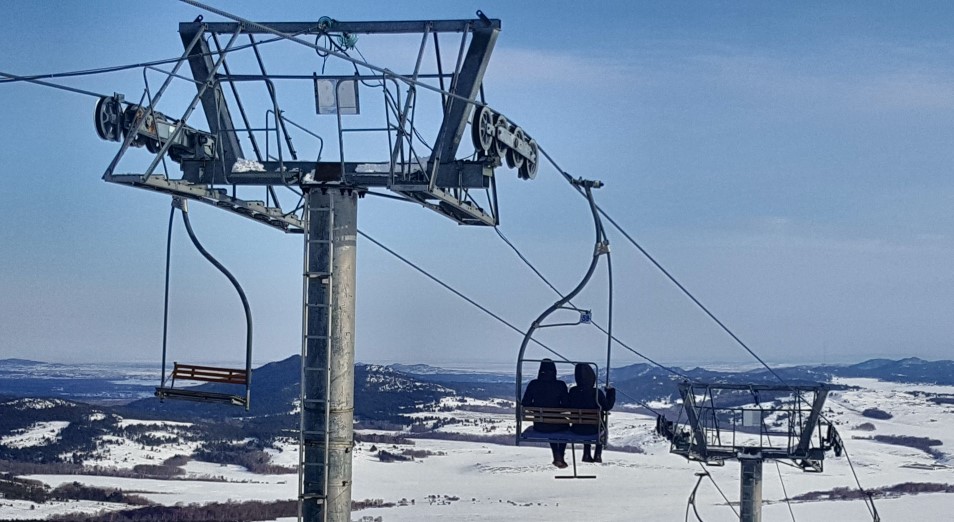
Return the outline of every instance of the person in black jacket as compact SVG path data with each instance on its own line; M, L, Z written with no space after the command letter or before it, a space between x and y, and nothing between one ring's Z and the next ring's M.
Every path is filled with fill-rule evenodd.
M569 408L610 410L614 406L616 399L616 389L608 386L605 391L596 389L596 374L591 365L579 362L575 367L575 386L569 389L567 404ZM582 462L602 462L602 444L596 444L595 452L591 455L591 444L584 444L584 454L582 458ZM584 435L596 435L599 427L592 425L574 425L569 429L574 433Z
M540 364L537 379L530 381L520 403L525 407L566 407L568 394L567 385L561 380L557 380L557 372L555 363L549 359L543 359ZM566 468L565 455L566 443L550 443L551 450L553 457L553 465L559 468ZM534 430L541 433L553 433L567 430L567 425L534 422Z

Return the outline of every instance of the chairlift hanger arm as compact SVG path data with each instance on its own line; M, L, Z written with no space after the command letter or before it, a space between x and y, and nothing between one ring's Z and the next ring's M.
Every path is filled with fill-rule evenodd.
M172 376L173 384L177 376L191 380L237 384L245 384L245 398L236 395L190 390L179 390L165 386L165 373L156 394L160 399L167 398L212 402L224 402L244 406L248 411L250 396L253 328L249 304L243 288L232 274L202 246L195 234L188 216L187 200L175 196L172 201L173 211L177 208L181 211L186 230L193 244L200 254L221 272L230 282L238 293L242 303L246 320L246 362L244 371L221 368L193 366L176 364ZM165 369L166 353L166 337L168 321L164 319L163 330L163 373ZM167 262L166 303L168 303L168 248L171 243L167 242ZM170 215L170 239L172 220Z
M522 363L527 347L535 331L548 316L565 305L578 295L588 283L596 269L601 254L605 252L606 238L592 194L593 185L585 185L583 189L588 200L590 209L595 223L596 235L596 248L587 271L578 285L572 290L548 308L534 321L525 333L518 355L516 387L516 397L520 397L522 386Z
M586 187L586 194L590 204L590 208L595 222L596 234L596 248L589 267L583 278L577 286L572 290L548 308L533 322L528 330L523 343L520 354L522 359L524 350L534 330L540 327L543 320L557 310L562 308L582 291L591 278L598 264L599 257L603 252L601 247L605 244L605 235L594 204L591 189Z
M201 245L192 228L188 213L187 203L185 199L175 198L182 213L183 220L190 239L200 254L214 266L226 277L236 290L241 300L246 320L246 371L249 376L248 381L250 384L251 376L252 344L253 334L253 327L250 307L245 292L235 277Z

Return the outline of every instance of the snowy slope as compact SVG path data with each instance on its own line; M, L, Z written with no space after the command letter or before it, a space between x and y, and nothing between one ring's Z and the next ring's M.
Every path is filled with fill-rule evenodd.
M13 448L22 448L40 446L46 445L54 442L58 439L60 432L68 426L70 422L64 421L51 421L47 422L38 422L25 429L19 430L13 434L0 438L0 445L7 446Z
M549 466L549 450L540 446L510 446L480 442L416 439L413 445L360 442L354 449L354 500L379 499L394 506L356 511L353 517L382 516L386 522L449 519L468 521L505 520L682 520L700 466L670 454L666 443L653 434L654 418L636 413L614 412L611 418L611 444L602 464L580 464L580 473L597 474L595 480L556 480L552 477L569 473ZM954 396L954 387L889 383L867 379L843 379L838 382L856 388L832 393L825 415L838 425L862 483L869 489L915 481L954 485L954 470L949 461L954 448L954 405L932 399ZM37 475L29 477L53 485L69 482L142 491L142 496L165 505L232 500L275 500L296 498L298 475L255 475L241 468L193 461L184 466L185 480L144 480L114 477ZM785 466L764 465L764 521L791 519L785 497L855 486L847 458L828 456L823 474L810 474ZM414 416L439 425L436 431L476 437L514 434L515 425L507 401L446 397ZM876 504L884 520L931 522L950 521L954 493L935 493L879 499ZM857 501L793 502L791 508L798 520L871 520L864 503ZM118 443L100 458L123 468L134 462L154 462L162 456L190 451L189 443L177 443L157 449ZM697 493L697 507L706 522L738 520L710 481L704 479ZM940 440L935 456L919 449L876 441L875 435L905 435ZM739 466L731 461L725 467L708 469L730 500L737 501ZM277 465L297 464L297 444L287 439L268 451ZM377 457L381 450L397 454L406 449L430 451L431 455L403 462L383 462ZM149 427L157 434L174 434L188 426L157 422ZM860 412L874 406L893 415L890 419L871 419ZM0 519L14 518L24 507L3 506L0 499ZM869 422L874 430L861 428ZM406 430L399 435L415 437Z

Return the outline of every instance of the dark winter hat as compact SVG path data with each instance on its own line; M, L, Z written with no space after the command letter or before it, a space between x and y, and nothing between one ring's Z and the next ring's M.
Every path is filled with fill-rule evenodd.
M550 359L543 359L540 364L538 375L538 379L555 379L557 375L556 364Z
M592 367L589 364L581 363L576 364L574 373L577 386L584 388L594 387L596 383L596 374Z

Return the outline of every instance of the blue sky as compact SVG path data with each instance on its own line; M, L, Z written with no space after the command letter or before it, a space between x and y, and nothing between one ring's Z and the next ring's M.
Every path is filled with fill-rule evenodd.
M847 362L876 356L949 358L952 337L954 158L954 46L949 33L954 7L947 3L858 2L854 3L686 2L446 2L218 3L217 7L260 21L313 20L325 15L344 20L470 18L478 7L504 24L485 81L488 103L527 129L572 175L602 179L597 201L761 355L773 362ZM98 139L92 127L93 98L22 83L0 83L0 163L4 168L4 222L0 234L0 356L60 361L159 360L167 197L103 183L99 178L118 147ZM478 366L512 364L521 338L364 241L359 242L357 360ZM0 5L0 71L25 75L171 58L182 52L176 26L202 12L179 2L44 3L13 0ZM359 227L523 328L554 298L489 229L460 227L418 207L369 197L360 202ZM201 205L192 205L194 227L209 249L237 275L249 294L256 325L256 360L273 360L299 351L301 240ZM656 359L687 365L750 360L616 234L611 234L616 272L616 331L626 342ZM570 289L585 269L593 240L586 206L549 167L532 182L519 181L511 170L498 169L503 231L559 288ZM242 310L224 278L198 257L177 227L174 257L171 357L178 360L232 360L242 357ZM417 42L363 38L358 46L371 62L398 71L410 71ZM575 359L603 360L603 340L591 330L547 332L542 339ZM64 84L138 99L143 89L142 70L64 80ZM322 67L318 56L269 56L270 72L313 73ZM605 322L606 280L599 278L579 300ZM186 108L188 89L177 86L160 110L177 116ZM282 103L314 120L307 93L290 92ZM365 161L386 158L381 148L357 146L353 154ZM615 365L637 360L617 348ZM138 150L131 167L150 158ZM315 145L301 137L303 151Z

